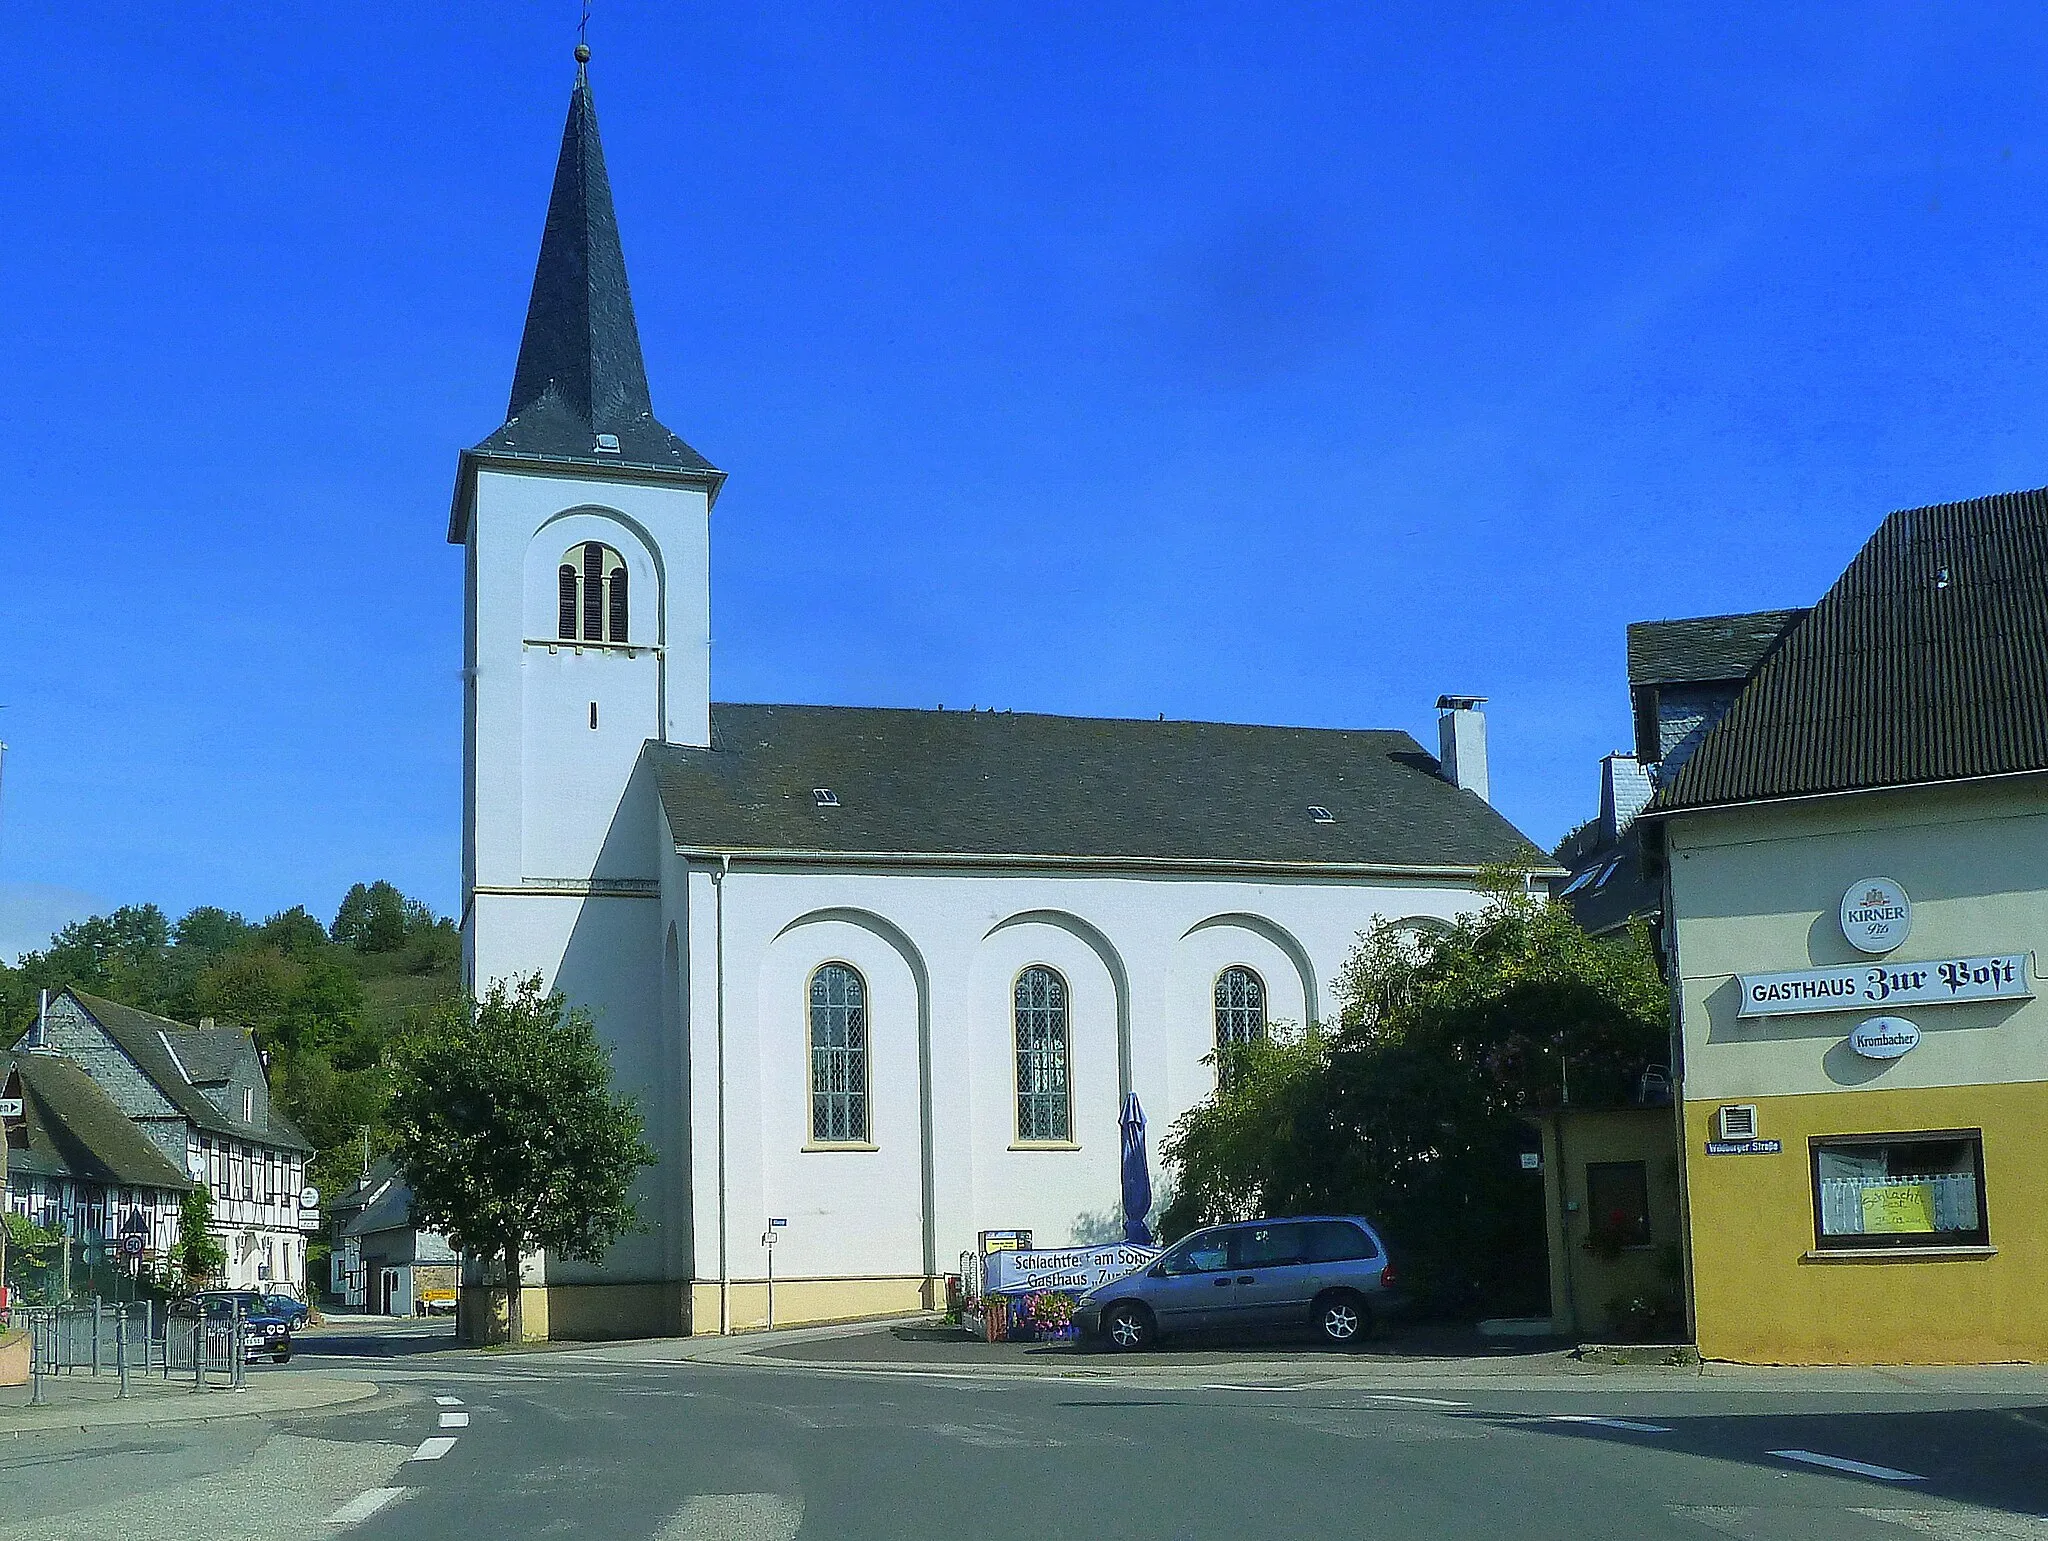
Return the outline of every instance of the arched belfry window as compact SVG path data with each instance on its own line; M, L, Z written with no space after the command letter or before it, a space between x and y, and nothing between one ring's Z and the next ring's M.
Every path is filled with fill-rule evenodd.
M1060 974L1048 966L1036 965L1026 968L1017 978L1014 995L1014 1029L1016 1058L1017 1134L1018 1142L1065 1142L1071 1139L1070 1051L1067 983Z
M835 962L822 965L811 977L809 996L809 1037L811 1068L811 1136L813 1143L867 1143L869 1139L869 1047L865 982L851 966Z
M621 555L612 548L595 541L586 542L566 553L558 570L558 640L625 644L629 639L629 572Z
M1266 993L1260 976L1248 967L1236 965L1225 969L1218 975L1214 990L1214 1022L1216 1047L1221 1055L1235 1047L1264 1040L1267 1034Z

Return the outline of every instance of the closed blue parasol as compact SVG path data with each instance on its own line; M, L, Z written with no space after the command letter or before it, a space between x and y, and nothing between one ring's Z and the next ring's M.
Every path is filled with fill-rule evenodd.
M1125 1240L1132 1245L1151 1246L1153 1237L1146 1220L1153 1200L1146 1151L1146 1122L1137 1094L1131 1093L1125 1097L1121 1116L1122 1182Z

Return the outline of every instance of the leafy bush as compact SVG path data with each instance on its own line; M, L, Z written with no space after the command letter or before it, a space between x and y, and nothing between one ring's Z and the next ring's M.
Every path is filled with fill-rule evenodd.
M1339 1019L1299 1038L1232 1047L1217 1091L1182 1117L1161 1148L1176 1172L1176 1198L1160 1219L1168 1239L1214 1221L1316 1211L1363 1213L1386 1231L1406 1287L1428 1308L1447 1313L1539 1311L1547 1294L1547 1271L1540 1191L1520 1169L1524 1111L1559 1105L1625 1103L1644 1067L1666 1056L1668 1003L1657 961L1641 928L1619 939L1590 938L1561 906L1528 893L1521 874L1489 873L1483 906L1435 936L1381 922L1363 933L1338 982Z

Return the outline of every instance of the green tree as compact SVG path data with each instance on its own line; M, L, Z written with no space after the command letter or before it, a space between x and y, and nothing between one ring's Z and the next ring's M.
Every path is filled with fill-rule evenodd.
M391 952L404 947L411 926L431 923L431 914L422 903L407 900L393 884L382 880L368 885L357 883L345 895L329 933L333 941L362 953Z
M1544 1275L1541 1202L1515 1157L1527 1134L1518 1114L1561 1104L1615 1105L1630 1099L1645 1068L1666 1058L1669 1006L1654 952L1641 928L1618 939L1590 938L1561 907L1528 893L1519 873L1488 874L1482 908L1433 936L1383 923L1364 932L1337 983L1338 1021L1301 1037L1233 1049L1216 1093L1185 1114L1161 1147L1176 1171L1176 1199L1161 1218L1168 1236L1222 1219L1323 1210L1370 1214L1388 1230L1413 1289L1440 1308L1528 1309L1540 1297Z
M400 1169L413 1193L417 1217L471 1254L504 1259L510 1337L521 1340L521 1258L533 1248L592 1263L637 1223L628 1192L640 1169L655 1160L633 1101L610 1092L610 1060L586 1011L569 1009L562 995L544 994L537 975L512 984L494 982L484 999L453 1001L402 1037L393 1052L388 1120Z
M246 944L252 929L240 914L212 906L199 906L187 913L172 928L176 949L189 951L208 961Z
M211 1192L203 1182L186 1192L181 1202L179 1239L172 1249L172 1260L181 1270L189 1286L195 1290L225 1273L228 1260L225 1247L211 1230L213 1212Z

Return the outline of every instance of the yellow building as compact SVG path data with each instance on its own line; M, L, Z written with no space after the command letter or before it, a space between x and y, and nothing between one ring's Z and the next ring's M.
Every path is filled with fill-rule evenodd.
M1704 1357L1756 1363L1941 1363L2048 1359L2048 1003L2037 999L2035 950L2048 932L2048 492L2024 492L1892 515L1818 605L1790 626L1727 712L1665 781L1647 817L1666 880L1666 931L1680 1022L1684 1203L1696 1338Z

